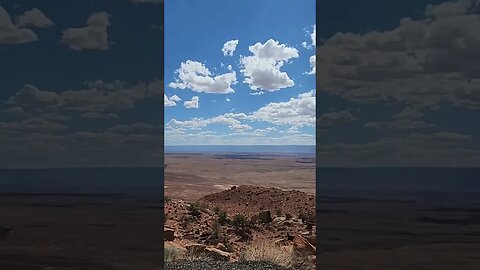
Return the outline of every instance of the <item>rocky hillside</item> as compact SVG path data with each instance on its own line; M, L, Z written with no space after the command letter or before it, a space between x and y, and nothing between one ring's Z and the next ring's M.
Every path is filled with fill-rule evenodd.
M246 185L237 187L235 186L228 190L217 193L210 194L201 198L198 202L206 205L211 208L217 207L232 214L243 214L249 217L265 210L269 210L273 213L277 213L288 214L294 216L302 214L314 215L315 207L315 196L311 194L307 194L297 190L291 190L287 191L275 188L269 188L257 186L251 186Z
M309 269L314 269L316 249L316 240L314 219L315 201L313 196L297 191L285 191L277 189L248 186L238 186L225 191L205 196L196 202L170 201L165 201L165 221L164 230L165 234L166 260L178 260L190 257L206 257L224 261L247 261L264 260L291 267L300 265L305 266Z

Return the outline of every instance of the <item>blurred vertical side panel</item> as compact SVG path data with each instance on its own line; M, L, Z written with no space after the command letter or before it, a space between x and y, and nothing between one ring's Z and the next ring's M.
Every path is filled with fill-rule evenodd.
M317 81L317 199L319 247L318 266L323 269L478 269L480 265L480 221L479 217L480 195L480 127L475 124L480 106L479 46L480 12L478 1L453 1L433 0L388 2L375 0L363 1L344 0L340 1L318 0L317 5L318 40L317 53L318 68Z
M17 1L0 1L0 232L0 269L162 269L163 137L163 0L100 0L44 1Z

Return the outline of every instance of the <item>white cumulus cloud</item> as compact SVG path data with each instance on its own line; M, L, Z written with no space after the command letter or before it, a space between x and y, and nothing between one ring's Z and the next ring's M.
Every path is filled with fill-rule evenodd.
M272 102L261 108L248 117L259 121L266 121L278 125L307 126L315 126L316 108L316 101L315 92L314 90L299 95L298 98L292 98L286 102Z
M222 51L224 54L224 56L233 56L234 51L235 51L237 46L239 42L238 40L229 40L231 41L227 41L223 46Z
M316 74L316 55L312 55L314 56L311 56L309 60L311 69L307 74L311 75Z
M189 109L196 108L194 109L199 108L199 97L197 96L192 97L192 100L189 101L185 101L184 103L184 107Z
M316 47L316 23L313 27L313 30L311 34L310 35L312 43L313 46Z
M310 34L310 32L307 32L309 35L311 39L311 45L307 45L307 42L303 42L302 45L304 47L308 49L315 48L316 46L316 25L313 25L313 30ZM316 74L316 55L312 55L309 59L311 70L308 72L305 73L311 75Z
M184 89L188 88L196 92L198 92L221 94L233 93L234 89L230 86L237 83L236 76L236 72L234 71L213 77L209 69L199 62L188 60L186 62L182 62L180 68L175 72L178 76L175 82L170 82L169 87L174 88Z
M167 107L176 106L176 102L181 101L181 99L176 95L174 95L169 98L168 96L164 94L164 106Z
M248 48L254 54L251 56L241 57L240 62L242 69L241 71L246 78L245 78L244 82L248 84L252 90L257 91L257 90L274 91L289 87L294 86L294 81L289 77L287 73L280 70L285 62L293 58L298 58L298 50L294 48L288 47L284 44L279 44L279 42L272 39L267 40L264 44L258 43Z

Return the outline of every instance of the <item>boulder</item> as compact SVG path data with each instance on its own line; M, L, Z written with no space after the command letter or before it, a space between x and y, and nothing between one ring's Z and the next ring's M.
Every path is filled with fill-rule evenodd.
M264 211L263 211L259 213L258 218L262 223L268 223L272 222L272 219L271 212L268 210Z
M223 251L219 249L212 247L207 247L205 250L206 255L207 255L215 259L216 260L228 261L230 258L231 254L228 252Z
M285 221L286 219L285 217L279 216L274 219L273 220L274 223L281 223Z
M228 252L228 250L226 246L222 243L218 243L216 247L218 249L223 251Z
M315 255L316 253L316 247L314 246L302 236L297 234L293 240L293 241L295 249L302 253L310 254L311 255Z

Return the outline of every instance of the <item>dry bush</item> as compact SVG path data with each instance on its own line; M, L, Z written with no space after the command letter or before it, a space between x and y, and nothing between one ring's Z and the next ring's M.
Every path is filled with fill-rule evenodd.
M215 259L214 258L204 253L199 253L188 251L183 251L173 247L168 247L164 245L164 262L185 261L212 261Z
M262 241L254 241L247 245L240 255L240 261L258 261L269 262L286 267L290 267L294 266L296 260L295 255L293 249L281 247L270 242L272 241L260 240Z
M179 250L175 248L164 247L164 262L170 262L179 260L183 258L184 256L184 254Z

